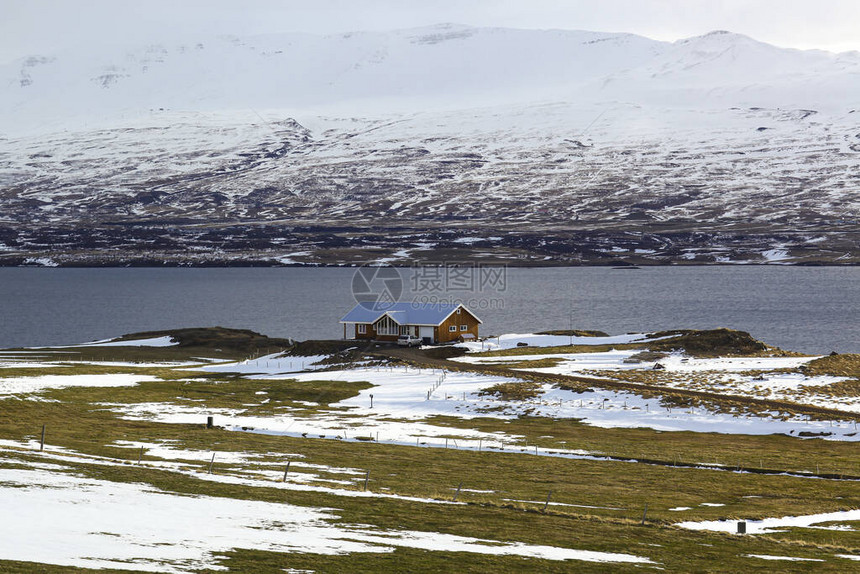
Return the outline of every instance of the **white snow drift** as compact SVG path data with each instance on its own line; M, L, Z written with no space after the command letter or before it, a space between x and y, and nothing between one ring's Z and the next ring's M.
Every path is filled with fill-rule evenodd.
M36 470L0 469L0 505L13 520L0 521L0 554L4 559L37 562L89 568L113 568L158 572L188 572L206 568L221 569L216 554L237 548L282 552L321 554L342 554L358 552L391 552L398 547L418 548L428 550L532 557L553 560L574 560L615 563L652 563L649 559L629 554L598 552L557 547L502 542L429 532L381 530L363 525L338 524L336 510L247 500L171 494L142 484L116 483Z

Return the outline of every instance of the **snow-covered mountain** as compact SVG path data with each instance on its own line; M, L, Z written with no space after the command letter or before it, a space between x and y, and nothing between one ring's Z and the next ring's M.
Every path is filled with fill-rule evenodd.
M0 262L17 263L27 260L66 263L293 261L317 262L400 261L459 257L526 262L715 261L858 262L860 203L860 54L787 50L724 31L666 44L630 34L473 28L445 25L422 29L327 36L212 37L189 43L37 55L0 67Z

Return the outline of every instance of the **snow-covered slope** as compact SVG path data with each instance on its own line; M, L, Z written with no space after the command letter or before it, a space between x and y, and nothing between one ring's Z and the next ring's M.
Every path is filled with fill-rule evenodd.
M130 46L112 51L38 55L0 67L0 260L18 262L49 250L80 258L86 249L130 247L159 235L164 253L219 247L238 253L253 248L258 259L277 259L302 250L312 262L322 248L361 250L372 244L413 258L407 238L396 236L392 244L354 242L357 231L379 223L418 232L418 244L431 251L447 245L425 241L436 232L462 231L459 221L470 220L467 232L502 231L503 257L565 261L612 260L619 245L646 260L763 261L778 252L780 261L853 261L860 215L860 54L787 50L724 31L667 44L632 35L573 31L534 31L442 25L424 29L328 36L208 37L179 46ZM249 223L275 222L289 227L242 244ZM308 224L346 233L336 241L307 233L298 238L288 230ZM177 223L231 225L229 232L177 229ZM560 244L545 250L537 239L510 239L526 229ZM112 233L108 222L148 231ZM151 231L168 221L174 227Z
M217 37L185 45L133 47L108 54L77 53L31 57L2 68L1 106L6 111L3 131L30 128L49 118L66 125L72 119L95 121L160 109L191 111L274 109L323 111L336 115L359 115L447 108L463 108L560 96L592 80L648 61L665 50L667 45L632 35L558 31L546 32L504 29L480 29L449 25L388 33L360 33L324 37L292 34L246 38Z
M73 121L117 121L152 110L207 111L261 109L325 112L331 115L357 115L482 107L501 104L560 100L591 103L615 97L623 101L701 107L704 103L782 107L825 106L840 110L850 106L845 97L852 92L834 92L833 87L860 87L860 54L785 50L736 34L717 32L671 44L632 35L573 31L541 31L443 26L386 33L359 33L324 37L297 34L243 38L221 36L182 45L156 45L119 48L113 53L75 53L31 56L0 68L4 133L35 128L48 118L65 127Z

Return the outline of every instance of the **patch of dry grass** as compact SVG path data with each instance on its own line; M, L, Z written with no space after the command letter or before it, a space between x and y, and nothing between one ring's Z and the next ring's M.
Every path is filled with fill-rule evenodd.
M860 379L860 354L841 354L837 355L832 355L813 360L799 368L800 372L810 376L815 375L826 375L846 377L850 377Z
M541 384L534 382L518 382L514 383L501 383L480 391L479 395L487 395L494 396L502 400L510 401L535 399L541 395Z
M549 357L540 359L493 363L496 365L514 369L527 369L548 368L557 366L564 359L560 358L550 358Z

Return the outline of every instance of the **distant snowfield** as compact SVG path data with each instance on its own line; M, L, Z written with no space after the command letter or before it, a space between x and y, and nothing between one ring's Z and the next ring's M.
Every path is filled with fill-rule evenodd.
M13 520L0 521L0 554L6 559L88 568L115 568L141 571L183 573L209 568L220 569L216 554L236 548L292 553L331 554L392 552L396 547L416 548L433 551L459 552L595 562L651 564L651 559L630 554L598 552L520 543L506 543L431 532L384 530L363 526L337 523L337 510L226 498L174 495L143 484L109 482L38 470L2 469L0 473L0 505Z
M236 430L251 429L256 432L355 440L360 437L392 443L476 449L485 448L523 450L520 436L454 428L425 422L426 418L439 415L466 418L485 417L511 419L525 414L559 418L576 418L587 424L607 428L650 428L662 431L687 431L738 434L785 434L791 436L812 433L829 440L860 441L860 435L854 421L812 421L804 417L779 418L773 414L739 416L700 409L665 408L659 399L646 399L634 393L600 390L578 393L543 385L539 399L528 401L505 401L480 394L486 388L520 379L463 372L384 366L350 368L315 373L323 356L283 357L273 355L243 362L202 367L200 370L243 373L248 379L294 379L298 381L326 380L368 382L375 386L311 416L286 408L271 416L253 416L236 409L212 409L156 403L110 406L127 418L177 423L201 422L209 415L217 415L216 424ZM462 356L453 360L474 364L557 358L562 360L557 367L528 369L532 371L587 376L592 372L650 368L640 363L623 362L640 350L558 354L540 353L540 347L567 345L609 345L656 340L643 333L603 337L575 337L529 334L507 334L485 341L460 344L471 351L516 347L521 342L535 348L535 354L497 357ZM689 358L677 353L660 360L668 373L707 374L714 391L724 386L740 393L754 393L763 386L777 393L830 384L843 379L836 377L807 377L798 373L769 373L761 380L737 372L794 369L816 357ZM813 397L804 402L860 412L860 400ZM560 456L590 456L585 452L557 450ZM458 436L450 442L442 437Z
M72 345L55 346L45 347L34 347L31 349L61 349L83 347L163 347L175 346L180 344L169 336L135 340L118 340L114 338Z
M658 362L662 367L660 385L681 389L720 392L807 404L851 412L860 412L860 397L835 397L819 392L818 388L844 381L849 378L823 375L809 376L794 371L805 364L821 357L728 357L706 358L689 357L682 353L672 353L662 358L645 362L629 361L642 350L614 350L591 353L542 353L539 347L569 344L557 338L531 335L502 335L500 345L480 347L480 343L463 344L471 351L491 350L511 348L521 341L535 347L534 353L509 356L480 356L470 355L455 357L450 360L474 365L513 363L545 359L556 359L556 366L515 369L530 372L613 379L613 373L628 371L651 371ZM649 341L641 335L629 342ZM604 343L596 342L590 344L621 344L617 341ZM574 342L577 346L590 343Z
M480 395L480 391L501 383L517 382L518 379L472 373L401 367L363 367L317 373L290 373L287 377L299 381L325 380L367 382L376 386L362 391L356 396L309 415L298 410L285 408L270 416L245 415L238 409L212 409L155 403L108 406L126 418L175 423L201 423L209 415L216 415L216 424L236 430L249 429L264 433L317 436L354 440L359 436L387 442L476 449L486 447L525 450L516 445L522 437L499 432L489 433L428 423L424 419L438 415L469 419L479 417L510 419L525 415L580 419L587 424L607 428L651 428L663 431L688 431L738 434L768 434L781 433L797 436L802 432L820 433L828 440L860 441L860 434L852 421L812 421L803 416L783 420L773 415L736 415L713 412L703 408L683 409L664 407L659 399L646 399L634 393L603 390L577 393L544 385L539 399L526 401L506 401ZM284 375L254 375L258 379L282 379ZM460 438L449 443L443 437L452 435ZM261 395L261 404L268 400Z
M785 418L773 413L742 415L713 412L704 408L666 408L658 398L646 399L635 393L599 389L578 393L543 384L538 398L526 401L503 401L481 392L500 383L520 382L518 378L398 366L361 366L317 372L325 355L297 357L270 355L240 362L209 364L152 364L224 373L239 373L252 380L282 379L368 382L374 386L349 399L309 413L300 408L278 407L272 415L261 416L246 413L255 403L229 409L162 403L105 404L124 418L174 423L204 423L208 416L215 416L217 425L237 430L249 429L258 432L355 440L359 437L393 443L462 448L491 448L523 450L520 436L497 432L490 433L430 423L426 419L439 415L469 419L479 417L510 419L525 415L575 419L603 428L650 428L662 431L686 431L740 434L785 434L791 436L819 436L828 440L860 441L860 434L853 420L813 421L801 416ZM860 412L860 398L834 398L818 394L813 390L845 379L837 377L812 376L782 371L796 368L816 357L691 358L676 353L659 360L667 377L663 385L773 398ZM469 364L511 362L550 358L561 360L556 367L529 369L538 372L607 377L614 371L650 369L649 364L624 362L639 350L554 354L541 353L540 347L570 344L571 337L529 334L508 334L483 342L484 348L512 348L522 341L535 348L534 354L497 357L465 356L454 359ZM0 378L0 398L37 393L45 389L75 386L127 386L157 379L146 375L113 374L109 375L47 375L39 377ZM607 345L654 340L642 333L605 337L574 337L574 344ZM7 357L10 365L27 358L20 352ZM584 452L558 450L558 455L590 456ZM471 350L480 350L481 342L463 344ZM259 406L270 400L261 393ZM143 366L119 362L117 366ZM455 437L450 443L444 437Z
M111 339L86 343L78 346L95 347L129 346L134 347L162 347L175 346L179 344L178 342L173 340L170 336L163 336L153 338L134 340L119 340Z
M489 351L512 348L523 345L538 347L546 347L572 345L594 346L599 345L616 345L647 341L656 341L667 337L655 338L649 333L639 333L602 337L576 336L544 335L540 334L527 333L525 334L504 334L497 337L488 338L483 341L459 343L455 345L466 349L471 352Z

